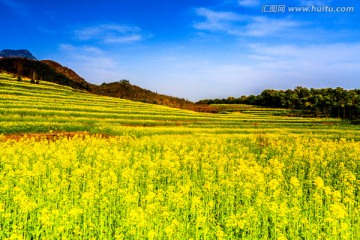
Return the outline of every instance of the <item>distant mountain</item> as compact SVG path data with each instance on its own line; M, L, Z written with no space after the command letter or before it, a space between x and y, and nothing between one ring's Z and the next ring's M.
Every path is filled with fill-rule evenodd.
M24 58L32 60L38 60L27 50L15 50L5 49L0 52L0 57L5 58Z

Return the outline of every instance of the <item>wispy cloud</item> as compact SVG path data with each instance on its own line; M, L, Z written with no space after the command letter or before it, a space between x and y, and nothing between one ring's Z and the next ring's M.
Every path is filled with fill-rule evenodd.
M117 60L113 58L106 52L98 48L91 46L77 46L69 44L61 44L59 49L61 53L63 59L60 59L62 64L73 69L81 76L85 78L89 82L98 84L103 82L114 81L117 79L121 79L121 76L124 74L122 70L121 64Z
M360 50L360 43L334 43L330 44L320 44L302 46L291 44L276 45L262 44L253 44L248 47L253 51L254 55L248 57L255 60L254 67L268 73L273 73L268 75L276 76L280 79L283 79L284 85L282 86L277 82L272 82L274 87L295 87L295 85L301 85L309 87L332 87L341 86L347 88L352 88L360 86L356 81L356 77L360 72L357 66L360 62L357 55Z
M358 53L360 49L360 43L346 44L324 44L298 45L294 43L280 43L276 44L266 43L257 44L253 43L242 47L230 47L220 53L215 57L207 53L199 53L194 47L194 51L185 51L170 49L161 51L154 49L147 53L138 54L134 57L129 55L118 57L122 54L111 54L95 47L89 46L75 46L67 44L60 46L65 58L61 63L75 70L88 81L99 84L103 82L115 81L125 78L142 87L165 94L188 98L195 101L205 98L223 98L231 95L238 97L242 95L258 94L266 88L285 89L301 86L310 88L329 87L360 88L359 84L355 77L360 75ZM227 54L227 52L236 53L236 57Z
M132 35L117 37L109 37L105 39L104 40L105 43L128 43L141 41L143 39L141 34L133 34Z
M109 44L130 43L140 41L143 39L140 28L136 27L129 26L116 24L104 24L100 25L92 26L76 30L75 33L77 39L83 41L96 41L105 44Z
M272 46L261 44L250 44L249 48L256 53L257 56L265 57L267 59L272 62L280 61L285 60L291 63L296 59L300 62L303 62L305 64L311 63L315 63L323 65L328 65L350 63L359 63L359 61L356 53L360 51L360 43L331 43L333 44L316 45L300 46L291 44L287 44Z
M204 8L198 8L200 9L196 9L196 14L201 17L205 17L205 21L195 23L194 26L195 28L200 30L215 31L230 31L234 28L233 23L235 22L239 22L245 19L244 18L244 17L232 12L218 12L214 11Z
M252 7L257 6L261 3L260 2L259 0L239 0L238 2L240 6L248 7Z
M9 0L0 0L0 4L2 4L13 10L15 12L23 16L24 16L28 15L28 11L27 7L23 4L18 2L19 1Z
M83 46L79 47L69 44L60 44L60 50L64 51L68 53L72 53L72 56L78 56L77 53L84 53L93 57L94 55L98 57L98 56L102 56L106 54L100 49L92 46Z
M239 97L244 94L258 94L266 88L281 89L293 88L297 86L302 86L310 88L340 87L349 88L359 88L360 84L357 80L357 77L360 73L358 66L360 63L357 54L360 50L360 43L352 44L327 44L304 46L299 46L294 44L288 45L259 44L249 45L250 53L239 53L242 59L246 59L247 63L235 61L230 63L218 62L213 62L207 63L205 67L199 70L199 74L193 74L188 77L198 76L193 81L198 81L203 85L200 89L212 97L225 97L230 95ZM191 89L187 89L189 95L195 96L200 94ZM183 72L190 72L191 69Z
M286 4L286 2L278 0L274 0L270 3L269 2L265 3L261 3L261 1L259 0L238 0L238 4L243 7L256 7L262 4L282 4ZM328 4L329 4L334 1L332 0L298 0L297 3L303 6L313 6L311 5L320 6ZM291 5L292 3L294 6L294 2L296 2L297 1L292 1ZM296 6L296 3L295 4Z
M219 12L204 8L200 8L196 10L198 16L205 18L205 21L195 23L194 28L207 31L225 33L230 35L241 36L253 36L257 37L266 36L276 33L283 32L292 29L301 25L301 23L287 18L283 19L276 19L262 16L258 16L242 15L232 12Z
M282 32L293 29L297 27L301 26L301 23L292 20L286 19L273 19L266 17L262 17L256 16L250 18L248 23L245 28L245 31L244 35L253 36L265 36L270 35L276 33ZM242 30L240 30L239 34L241 35Z
M306 6L312 6L312 5L316 6L320 6L324 5L329 4L333 1L331 0L300 0L300 4Z

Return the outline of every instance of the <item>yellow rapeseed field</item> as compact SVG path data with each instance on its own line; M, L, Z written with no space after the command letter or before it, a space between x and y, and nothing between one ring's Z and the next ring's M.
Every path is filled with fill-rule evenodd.
M10 74L0 74L0 239L194 239L273 239L277 240L294 239L360 239L360 141L359 127L337 119L305 118L286 116L288 110L262 109L250 106L233 106L222 114L198 113L156 105L98 96L43 81L36 85L26 81L18 82Z
M19 141L2 141L0 147L0 239L357 239L360 235L359 192L360 146L358 142L342 140L324 140L296 136L262 135L225 135L216 136L184 135L153 136L137 138L126 136L107 139L88 136L69 139L60 136L54 141L25 138Z

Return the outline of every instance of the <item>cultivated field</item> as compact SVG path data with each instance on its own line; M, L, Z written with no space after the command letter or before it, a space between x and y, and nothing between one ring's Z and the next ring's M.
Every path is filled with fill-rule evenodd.
M107 97L101 97L43 81L38 85L17 81L9 75L0 74L0 169L0 239L279 239L357 239L360 234L360 142L359 128L337 119L304 118L288 117L286 110L261 109L242 105L228 107L227 114L205 114Z

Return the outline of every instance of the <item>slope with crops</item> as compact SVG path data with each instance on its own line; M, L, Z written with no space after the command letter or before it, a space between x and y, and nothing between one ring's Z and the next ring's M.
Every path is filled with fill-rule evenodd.
M196 104L190 101L184 99L157 93L151 91L132 84L127 80L120 80L119 82L105 83L98 85L89 83L72 70L52 60L46 60L38 61L35 59L30 59L23 57L0 57L0 71L5 71L13 74L17 76L19 80L23 77L40 80L47 81L67 86L81 90L85 90L92 93L105 96L115 97L156 104L169 106L177 108L187 109L204 112L216 112L218 109L202 104Z
M31 84L29 78L19 82L7 74L0 74L0 81L0 163L0 239L222 239L356 239L360 234L360 198L360 159L359 128L338 119L288 117L285 109L269 110L242 105L219 114L201 113L115 98L99 96L52 83ZM46 134L55 134L54 139L45 138ZM8 137L27 133L19 138ZM70 138L65 132L75 133Z

